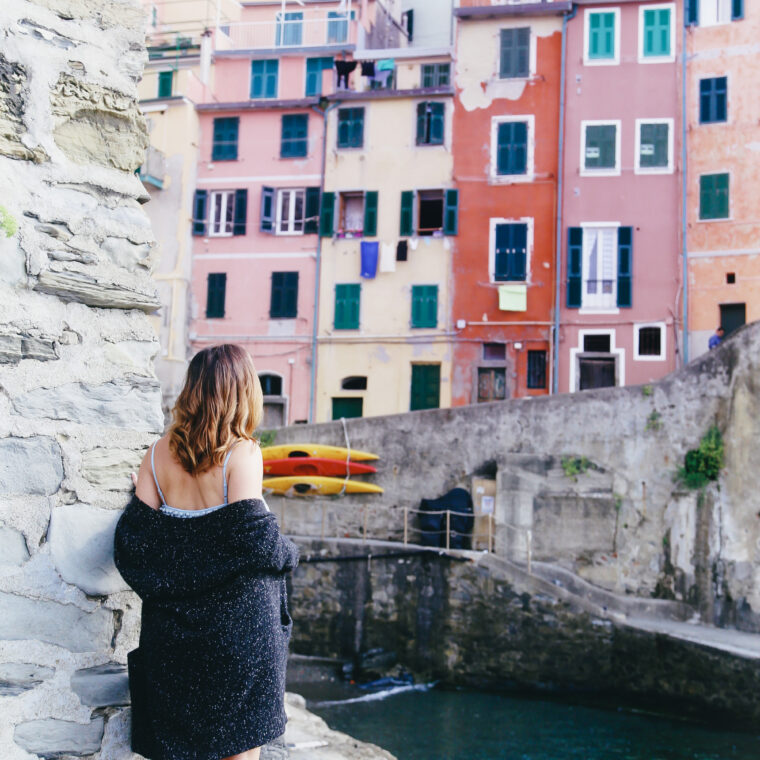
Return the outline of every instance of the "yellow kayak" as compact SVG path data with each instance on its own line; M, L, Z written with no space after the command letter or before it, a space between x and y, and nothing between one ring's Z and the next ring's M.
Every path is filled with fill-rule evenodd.
M383 488L369 482L350 480L346 481L342 478L319 476L287 476L263 479L263 488L278 493L283 494L292 488L298 493L307 494L339 494L345 485L345 493L383 493Z
M290 457L303 457L307 456L345 461L349 453L348 449L341 447L309 443L293 443L266 447L262 448L263 460L282 459ZM380 459L374 453L350 449L350 461L364 461Z

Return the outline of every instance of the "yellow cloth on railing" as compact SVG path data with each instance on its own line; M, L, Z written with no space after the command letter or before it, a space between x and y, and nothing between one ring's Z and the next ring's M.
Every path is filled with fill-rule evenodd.
M527 286L524 284L499 285L499 309L503 311L527 311Z

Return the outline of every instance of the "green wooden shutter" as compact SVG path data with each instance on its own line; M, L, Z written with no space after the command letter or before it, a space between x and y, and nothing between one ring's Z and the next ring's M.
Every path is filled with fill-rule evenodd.
M277 98L278 82L278 67L279 61L275 59L276 60L267 60L265 63L265 72L264 97L269 98Z
M442 145L444 142L444 122L445 108L443 103L430 103L430 134L429 143L433 145Z
M617 289L617 307L632 307L632 264L633 248L632 244L633 232L633 227L620 227L618 231L618 266Z
M694 25L698 24L699 18L699 0L686 0L685 19L686 25Z
M251 61L251 75L250 98L261 98L264 94L264 61Z
M411 328L433 328L437 326L437 305L438 285L429 286L423 285L412 286L412 303Z
M304 234L316 234L319 230L319 221L320 211L319 207L320 195L320 187L307 187L305 193L305 209Z
M358 329L359 325L360 289L360 284L336 284L335 289L334 329Z
M167 98L172 96L173 82L174 70L166 71L159 72L158 79L158 98Z
M732 0L732 20L739 20L744 18L744 0Z
M226 273L209 273L207 279L207 295L206 318L223 318L225 313Z
M212 160L236 160L238 156L238 143L239 121L239 117L214 118L213 126Z
M364 195L364 214L363 237L373 237L377 235L378 198L378 191L367 191Z
M262 186L260 220L260 231L268 233L274 233L275 207L275 191L272 187Z
M338 420L341 418L357 418L362 417L363 409L363 399L360 397L332 397L332 420Z
M208 190L196 190L194 195L193 210L193 215L192 234L195 236L205 236L207 233L207 214Z
M589 15L588 59L615 59L615 12L599 12L587 11Z
M321 237L332 237L334 230L334 216L335 196L335 192L324 192L322 195L319 232Z
M580 308L582 300L582 291L583 229L578 227L570 227L568 231L567 274L567 308Z
M427 121L426 112L427 103L422 102L417 105L417 116L416 139L416 144L421 145L425 143Z
M400 236L407 237L414 235L414 216L413 212L414 202L414 191L402 191L401 196L400 227Z
M458 234L458 190L454 189L445 190L444 221L443 230L444 234L453 236Z
M410 407L411 411L432 408L438 408L440 404L440 365L413 364L412 369Z
M239 189L235 190L234 199L233 235L237 236L246 234L247 213L247 189Z
M644 13L644 28L643 53L645 57L663 57L671 55L671 9L646 9Z
M711 175L701 175L700 180L700 219L708 220L728 218L730 209L729 198L729 174L713 174Z

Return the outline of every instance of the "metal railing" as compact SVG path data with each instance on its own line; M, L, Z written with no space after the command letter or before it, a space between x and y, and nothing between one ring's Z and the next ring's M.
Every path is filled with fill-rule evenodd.
M234 49L256 49L342 46L355 41L355 25L347 18L329 18L324 15L320 17L295 20L290 19L269 21L237 22L220 26L220 31L224 36L218 46Z

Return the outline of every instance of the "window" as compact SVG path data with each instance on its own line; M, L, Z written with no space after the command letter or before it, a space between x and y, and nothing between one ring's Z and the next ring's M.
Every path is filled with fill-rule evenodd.
M339 194L338 231L339 236L360 237L358 236L371 237L377 235L377 217L378 191L368 191L366 192L345 192ZM333 234L331 229L329 234Z
M636 152L635 169L637 173L669 173L673 171L673 119L655 120L646 120L636 119Z
M226 273L209 273L207 280L207 293L206 318L224 318L225 312Z
M611 350L611 335L607 333L605 334L585 334L583 338L583 351L589 353L609 353Z
M586 176L620 174L620 121L613 122L581 122L582 136L581 174Z
M616 386L616 357L579 357L579 358L579 371L580 377L579 390L585 390L599 388L612 387Z
M444 103L434 102L425 102L417 104L416 145L442 145L444 141Z
M584 49L584 64L589 65L610 65L619 63L619 9L601 9L595 11L587 10L585 14L585 29L586 43Z
M708 78L700 80L700 97L699 101L700 105L700 123L706 124L711 123L727 122L727 77L722 77Z
M438 63L436 64L423 64L421 67L421 85L423 88L444 87L450 84L450 63Z
M363 147L364 118L365 109L362 107L354 108L342 108L338 110L337 148L359 148Z
M544 350L529 350L527 353L527 389L545 389L547 386L547 352Z
M411 392L410 411L432 408L438 408L440 404L440 364L412 364Z
M168 71L163 71L158 73L158 98L167 98L172 96L174 71L172 69Z
M674 60L675 36L675 25L673 20L675 16L675 6L671 4L663 5L641 6L639 10L639 61L644 62L665 62Z
M746 324L746 303L732 303L730 304L720 304L720 324L724 329L726 337L745 324Z
M276 234L285 235L304 234L305 202L305 189L278 189L276 196L276 218L275 222Z
M483 344L483 361L506 361L506 343L496 343L492 342Z
M360 294L361 284L337 284L335 287L335 304L334 329L359 329L359 324Z
M534 116L513 116L508 117L496 117L492 118L491 167L491 178L510 181L529 180L533 178L534 166L534 154L532 140Z
M729 191L729 173L702 175L700 179L700 196L699 219L705 220L728 219L730 214Z
M282 116L281 137L281 145L280 158L297 158L306 157L308 153L308 115L304 114L291 114Z
M271 319L293 318L297 317L298 272L272 272L271 285L270 310L269 315Z
M238 157L238 147L239 117L226 117L213 119L213 135L212 160L236 160Z
M744 0L688 0L687 15L687 23L694 24L699 23L700 26L709 26L727 23L744 18Z
M492 281L500 282L505 281L526 281L527 274L528 225L524 223L495 223L493 237L494 242L493 247Z
M282 13L277 13L276 39L275 46L298 46L302 44L303 17L303 12L286 12L283 17Z
M501 29L500 34L500 63L499 74L500 78L527 78L530 74L530 41L531 33L529 27L520 28Z
M328 11L328 20L327 43L345 43L348 39L348 12Z
M443 226L443 191L420 191L418 195L418 235L431 235L435 232L441 230Z
M282 396L282 378L281 376L269 373L263 373L259 374L259 378L262 390L262 394L265 396Z
M255 60L251 62L251 79L250 98L276 98L278 90L278 59L269 59L267 60Z
M412 291L411 328L435 328L437 324L438 296L438 285L414 285Z
M346 390L367 390L367 376L349 376L342 379L341 384L341 389Z
M337 420L341 418L355 418L362 417L363 413L363 399L360 397L332 397L332 419Z
M333 59L328 57L320 57L316 58L308 58L306 62L306 73L305 96L318 96L322 94L323 74L324 70L332 70L333 66Z
M665 359L665 326L663 322L658 324L640 325L634 325L634 333L635 359L642 361L660 361Z
M401 237L409 237L415 235L415 228L418 235L458 235L458 190L454 189L446 190L414 191L403 191L401 195L400 232Z
M736 274L732 272L728 272L730 273L726 273L726 283L729 284L735 284L736 282Z
M478 395L477 402L481 403L506 399L506 368L478 368Z
M233 232L234 208L235 195L234 191L219 191L211 193L211 203L210 236L231 236Z

